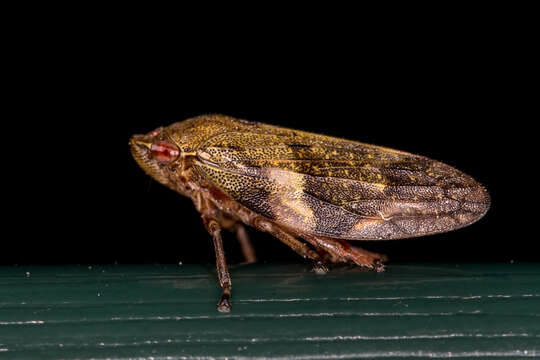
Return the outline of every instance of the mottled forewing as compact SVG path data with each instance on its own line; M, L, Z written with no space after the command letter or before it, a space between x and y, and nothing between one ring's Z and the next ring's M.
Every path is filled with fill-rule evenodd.
M347 239L391 239L417 236L452 230L470 224L482 216L487 210L489 203L487 192L473 179L451 167L428 158L386 148L314 134L259 124L253 124L242 131L226 132L213 137L205 142L198 151L194 168L214 185L251 210L300 233Z

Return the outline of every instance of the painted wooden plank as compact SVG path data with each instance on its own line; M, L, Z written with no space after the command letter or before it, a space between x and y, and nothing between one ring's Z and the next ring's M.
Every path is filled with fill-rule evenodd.
M148 265L0 267L0 359L128 359L241 358L314 359L456 357L460 358L511 357L519 358L540 356L540 263L524 264L391 264L383 274L362 271L357 268L338 268L325 275L313 274L306 264L260 264L232 267L233 289L233 312L229 314L218 313L215 307L219 294L214 266L210 265Z

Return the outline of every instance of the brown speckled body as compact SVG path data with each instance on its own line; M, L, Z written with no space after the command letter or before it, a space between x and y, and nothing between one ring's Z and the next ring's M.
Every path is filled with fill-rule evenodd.
M193 200L216 244L216 235L222 228L237 232L246 252L251 250L242 224L253 226L260 230L269 232L290 246L301 255L312 259L324 270L324 262L352 261L362 266L382 270L384 257L350 245L347 240L380 240L406 238L450 231L470 224L482 217L489 208L490 201L487 191L471 177L443 163L413 154L347 140L241 120L221 115L209 115L189 119L143 135L134 136L131 141L132 153L143 169L161 183ZM152 158L148 150L155 141L167 142L178 148L180 156L169 163L161 163ZM229 311L228 294L226 304L220 310ZM221 270L218 257L218 275ZM219 236L216 253L221 242Z

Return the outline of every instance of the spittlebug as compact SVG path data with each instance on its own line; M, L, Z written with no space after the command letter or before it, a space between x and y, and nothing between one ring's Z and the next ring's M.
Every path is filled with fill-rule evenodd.
M373 145L237 119L221 115L208 115L188 119L150 132L145 135L134 135L130 141L132 155L145 172L167 187L192 199L214 241L219 282L223 290L218 305L218 311L230 312L231 280L228 271L221 238L222 228L236 233L247 261L256 261L244 225L249 225L276 237L303 257L313 260L316 268L322 271L328 262L351 262L363 267L383 271L385 256L366 251L350 244L347 240L382 240L408 238L449 231L466 226L480 219L488 211L490 199L486 189L469 176L443 163L421 156Z

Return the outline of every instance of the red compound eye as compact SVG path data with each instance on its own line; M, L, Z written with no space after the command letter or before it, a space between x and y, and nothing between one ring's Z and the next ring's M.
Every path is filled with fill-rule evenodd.
M165 163L169 163L177 159L180 153L178 147L171 143L166 141L157 141L151 145L150 156L160 162Z

